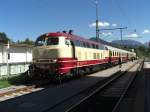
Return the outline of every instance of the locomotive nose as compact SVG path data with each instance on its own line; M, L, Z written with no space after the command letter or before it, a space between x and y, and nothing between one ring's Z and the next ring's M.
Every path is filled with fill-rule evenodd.
M57 53L59 53L58 50L59 49L48 49L42 48L40 49L34 49L33 52L33 57L34 59L43 58L57 58L59 54Z

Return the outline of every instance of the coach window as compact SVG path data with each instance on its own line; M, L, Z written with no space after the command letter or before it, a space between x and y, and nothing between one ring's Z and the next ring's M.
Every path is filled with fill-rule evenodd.
M96 53L92 54L94 55L93 58L96 59Z
M102 54L101 52L99 58L101 59L102 58Z
M103 54L101 52L101 59L103 59Z

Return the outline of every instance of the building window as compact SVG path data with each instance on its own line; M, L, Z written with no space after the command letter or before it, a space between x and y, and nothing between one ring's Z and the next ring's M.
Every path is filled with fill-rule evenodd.
M8 53L8 59L10 59L10 53Z

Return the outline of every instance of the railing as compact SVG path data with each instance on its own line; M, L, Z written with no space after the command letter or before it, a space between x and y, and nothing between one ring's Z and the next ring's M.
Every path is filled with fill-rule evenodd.
M13 76L18 75L27 71L29 67L30 63L29 62L25 63L27 62L22 62L18 63L8 63L10 64L2 63L0 65L0 78L7 77L9 77Z

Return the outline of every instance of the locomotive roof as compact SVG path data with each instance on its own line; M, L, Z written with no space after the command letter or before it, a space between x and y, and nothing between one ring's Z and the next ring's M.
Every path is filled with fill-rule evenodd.
M79 40L85 42L87 42L93 44L99 45L100 43L93 41L83 37L77 35L71 34L60 32L49 32L51 33L47 33L40 36L40 37L43 36L57 36L55 37L62 36L69 38L67 39L75 40Z

